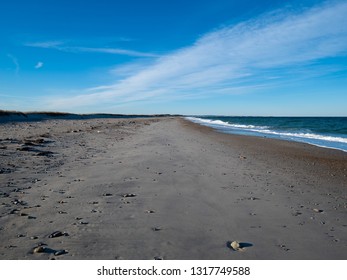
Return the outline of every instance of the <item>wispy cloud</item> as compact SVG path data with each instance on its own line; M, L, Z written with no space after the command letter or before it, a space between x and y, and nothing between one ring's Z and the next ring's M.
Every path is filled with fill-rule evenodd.
M24 46L32 47L43 48L54 48L58 49L65 43L62 41L47 41L43 42L28 42L24 43Z
M20 70L20 66L17 58L11 54L7 54L7 57L9 57L15 66L15 74L18 75Z
M48 41L46 42L28 42L24 44L25 46L30 47L53 49L60 51L66 52L81 53L85 52L90 53L101 53L121 55L131 56L138 57L157 57L158 55L151 53L149 53L137 51L125 49L115 48L88 47L78 46L71 46L67 45L62 41Z
M38 62L37 63L34 68L37 69L39 69L43 67L44 63L40 61Z
M62 50L74 52L86 52L103 53L114 54L131 56L138 57L156 57L159 56L152 53L148 53L130 50L125 49L113 48L102 48L84 47L66 47Z
M90 89L79 95L72 97L55 99L54 103L56 107L68 108L72 103L76 107L97 104L114 104L126 102L155 99L175 99L193 98L216 94L234 94L253 91L268 85L272 86L276 83L280 83L282 79L287 81L298 71L310 72L314 63L318 63L324 59L340 56L345 56L347 52L347 1L332 1L305 11L295 12L279 12L273 13L231 26L227 26L206 34L200 38L192 45L155 59L145 67L132 68L128 75L117 80L114 84L101 86ZM111 49L79 48L79 51L113 52ZM324 67L322 63L320 75L325 72ZM118 71L124 70L127 66L121 66ZM117 67L113 72L117 74Z

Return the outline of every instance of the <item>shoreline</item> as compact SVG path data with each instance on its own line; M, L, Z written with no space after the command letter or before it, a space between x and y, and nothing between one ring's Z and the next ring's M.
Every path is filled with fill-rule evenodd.
M1 179L0 196L0 259L227 259L347 259L347 187L346 183L347 155L341 151L321 148L307 144L257 137L225 134L180 118L158 118L70 120L51 120L43 122L9 123L0 126ZM244 249L233 251L229 246L233 240L247 245ZM62 233L58 237L49 238L56 230ZM34 252L40 243L43 248L43 252Z
M275 161L279 157L290 157L291 160L296 159L299 161L312 160L311 165L316 166L315 160L322 164L323 174L330 175L325 171L330 170L335 172L341 182L347 177L347 153L341 150L324 147L320 147L312 144L300 142L270 138L258 136L253 136L225 133L210 127L198 124L185 119L181 119L185 125L199 131L204 135L208 135L215 141L219 141L227 145L232 145L237 147L241 150L244 150L246 145L248 150L259 157L266 156L268 158L274 157ZM345 185L347 189L347 183Z
M333 149L347 152L346 137L344 138L336 134L322 134L318 131L313 130L309 132L303 132L299 130L300 125L294 130L283 130L276 128L276 124L268 126L265 123L261 125L254 124L244 124L241 120L239 125L237 120L235 120L236 123L230 123L228 119L239 118L241 117L220 117L220 119L215 119L219 117L210 116L211 119L192 117L184 117L185 119L198 124L212 128L222 133L237 135L250 136L273 139L308 144L319 147ZM347 117L292 117L294 118L286 117L265 117L264 119L305 119L343 119L347 122ZM251 118L262 119L262 117L253 117ZM226 120L222 118L228 118Z

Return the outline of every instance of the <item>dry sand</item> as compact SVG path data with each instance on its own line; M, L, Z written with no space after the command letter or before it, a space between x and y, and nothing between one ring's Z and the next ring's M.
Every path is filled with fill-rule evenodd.
M347 259L347 170L347 153L315 147L309 145L269 139L222 134L179 118L141 119L52 120L41 122L0 124L0 259L239 259Z

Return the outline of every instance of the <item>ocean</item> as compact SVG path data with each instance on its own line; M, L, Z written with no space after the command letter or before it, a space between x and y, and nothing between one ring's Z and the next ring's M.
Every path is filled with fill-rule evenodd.
M190 116L185 118L199 124L209 126L223 133L238 134L244 135L265 137L306 143L322 147L341 150L347 153L347 117L241 117L219 116Z

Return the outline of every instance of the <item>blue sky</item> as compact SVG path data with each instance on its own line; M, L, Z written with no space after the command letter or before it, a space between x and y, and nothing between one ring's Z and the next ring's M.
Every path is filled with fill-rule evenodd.
M26 1L13 0L0 2L0 105L0 109L28 111L59 111L81 113L101 112L135 114L170 113L186 114L304 116L347 116L347 1L313 1L245 0L241 1L219 0L185 0L165 1L161 0L69 1L64 0Z

